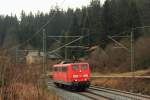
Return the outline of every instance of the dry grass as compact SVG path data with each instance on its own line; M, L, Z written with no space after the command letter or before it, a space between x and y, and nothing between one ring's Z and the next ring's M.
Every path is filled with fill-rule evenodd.
M34 86L36 85L30 84L16 83L12 83L14 84L11 84L8 86L3 87L3 91L4 91L2 95L1 94L1 99L4 100L2 99L7 100L58 100L57 95L56 97L54 93L49 93L49 94L45 91L44 91L38 87Z
M135 89L133 91L137 93L140 93L150 95L150 79L144 79L140 78L142 79L126 78L115 78L115 76L132 76L132 73L130 72L126 72L124 73L115 73L103 74L95 73L91 75L94 76L114 76L114 78L93 78L91 82L92 85L105 87L110 88L111 88L127 91L131 91L132 87L133 88ZM135 71L134 74L136 76L150 76L150 70L138 70L140 71Z
M93 79L91 83L92 85L105 87L110 88L111 88L127 91L131 91L132 87L134 90L132 90L136 93L140 93L150 95L150 80L148 79L139 79L123 78L102 78L100 79Z
M106 74L102 73L97 73L99 72L95 73L91 73L91 76L132 76L134 74L136 76L143 76L150 75L150 74L147 73L150 73L150 70L139 70L137 71L136 71L132 73L133 72L129 72L117 73L118 72L114 73L104 73Z
M3 100L58 100L57 96L52 92L48 92L45 88L43 88L45 85L45 83L43 83L41 78L42 74L42 66L38 65L31 65L31 66L23 64L19 64L15 63L14 59L12 56L11 57L7 51L0 51L0 83L1 81L0 88L0 99Z
M114 43L110 43L105 49L98 47L91 53L87 61L92 65L91 68L92 71L95 72L107 73L118 72L129 72L131 69L131 60L130 49L128 51L124 49L118 49L114 48L115 46L115 44ZM150 41L150 37L143 36L136 40L136 42L134 44L135 50L134 48L135 56L135 63L134 70L139 70L148 69L150 65L150 44L149 46ZM130 44L130 40L126 39L123 39L119 41L128 48L130 48Z

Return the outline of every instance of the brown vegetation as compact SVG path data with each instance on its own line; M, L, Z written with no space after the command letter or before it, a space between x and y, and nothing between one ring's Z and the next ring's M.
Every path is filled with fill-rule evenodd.
M48 92L45 87L44 89L45 84L42 80L41 78L42 72L42 66L38 65L33 66L35 65L28 66L24 64L19 64L15 63L15 58L11 57L8 52L1 51L0 58L0 99L3 100L54 100L58 99L56 95L52 92Z
M123 49L124 48L117 49L113 47L117 46L113 43L109 44L105 49L103 49L99 47L91 53L88 59L88 62L92 65L91 68L92 71L103 72L108 72L106 73L113 72L129 72L131 69L130 65L131 66L130 62L131 62L130 58L130 40L128 39L123 39L119 42L126 46L129 50ZM143 36L136 40L136 41L134 45L135 63L135 68L133 69L137 70L141 69L145 69L149 68L150 64L150 44L149 46L150 41L150 37Z
M131 73L130 55L130 51L128 51L124 49L117 49L112 47L115 47L115 44L111 43L104 49L103 49L99 47L91 53L89 58L88 61L92 66L91 65L91 70L95 73L91 74L94 75L98 76L100 75L109 76L130 76L134 73ZM150 79L128 78L95 78L97 79L92 79L91 83L93 85L111 88L123 90L127 91L131 91L133 89L134 92L139 93L150 95ZM150 37L148 36L144 36L137 39L134 45L134 54L135 60L134 71L135 69L134 75L140 76L150 76L150 70L149 72L150 64L150 44L149 46L150 41ZM123 39L119 41L126 46L128 48L130 48L130 40L126 39Z
M2 95L1 93L1 100L55 100L59 99L55 96L55 94L51 92L47 93L47 91L44 91L38 87L33 84L29 83L31 84L15 83L10 84L9 86L5 86L3 87L3 91L4 91Z
M123 78L102 78L100 79L93 79L91 83L92 83L92 85L105 87L110 88L112 88L122 90L131 92L133 88L133 92L138 93L147 94L145 95L150 95L150 80L148 79L139 79Z

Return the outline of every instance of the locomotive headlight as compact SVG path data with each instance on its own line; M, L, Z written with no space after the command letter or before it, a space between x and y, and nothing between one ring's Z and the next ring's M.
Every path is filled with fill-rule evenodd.
M84 74L83 77L88 77L88 74Z
M86 81L87 81L87 79L83 79Z
M73 78L78 78L78 75L73 75Z

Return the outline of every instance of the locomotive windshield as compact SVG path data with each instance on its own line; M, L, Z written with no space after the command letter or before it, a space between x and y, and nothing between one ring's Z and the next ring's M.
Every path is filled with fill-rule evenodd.
M81 70L87 70L88 68L88 66L86 65L81 65L80 67L77 65L73 65L72 68L75 72L76 71L80 69Z
M88 68L88 66L86 65L82 65L81 68L81 70L87 70Z
M74 65L73 64L72 69L76 71L77 70L80 68L76 65Z

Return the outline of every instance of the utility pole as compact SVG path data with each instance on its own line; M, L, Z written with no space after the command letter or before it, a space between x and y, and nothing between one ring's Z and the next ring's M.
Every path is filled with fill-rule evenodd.
M43 73L45 76L46 66L46 60L47 56L46 49L46 33L44 28L43 31Z
M65 47L65 60L67 60L68 56L67 54L68 50L67 52L67 47ZM65 38L65 43L67 43L68 39L69 38ZM67 32L66 31L65 36L68 36Z
M83 36L86 36L85 40L84 38L82 42L86 42L84 43L84 46L82 46L84 49L88 49L88 47L90 47L90 30L88 28L82 28L82 34ZM86 53L84 52L84 56ZM87 36L86 35L87 35Z
M90 47L90 33L89 28L87 32L88 34L88 42L87 47Z
M16 51L15 62L16 66L18 62L18 56L19 58L18 53L18 47L16 47Z
M112 40L112 41L118 45L117 47L113 47L115 48L124 49L130 53L130 64L131 62L130 66L131 70L130 68L132 74L131 87L132 85L131 90L131 92L134 92L134 35L133 30L132 30L129 36L108 36L108 38ZM126 46L119 42L115 39L114 38L114 37L123 38L129 38L130 40L130 48L127 48Z
M131 61L131 66L132 78L133 78L132 83L132 87L131 91L134 92L134 44L133 46L134 42L134 34L132 29L130 36L131 34L130 39L130 43L131 41L130 47L131 45L130 49L131 47L130 51Z

